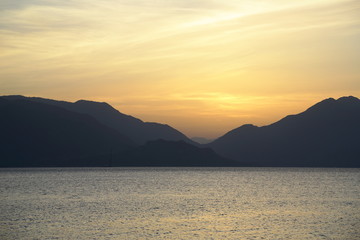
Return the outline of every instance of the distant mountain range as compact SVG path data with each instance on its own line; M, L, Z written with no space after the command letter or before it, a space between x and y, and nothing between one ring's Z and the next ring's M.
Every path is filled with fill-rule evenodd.
M115 160L112 162L113 166L161 166L176 167L180 166L185 167L196 167L194 166L203 167L211 167L218 166L216 167L237 166L249 166L245 163L239 162L227 159L219 156L211 148L200 148L187 143L183 141L168 141L159 139L161 140L150 141L143 145L131 148L119 157L114 156L114 159L121 159L121 161Z
M303 113L288 116L281 120L268 126L258 127L248 124L235 129L210 143L202 145L196 142L206 143L208 139L194 138L195 142L187 138L184 134L167 125L156 123L147 123L118 111L106 103L81 100L74 103L47 99L19 96L1 96L0 101L0 167L21 167L114 166L252 166L317 167L360 167L360 100L354 97L344 97L337 100L327 99L311 107Z
M23 100L19 100L9 101L0 97L0 128L1 132L0 141L0 166L9 166L13 167L22 166L42 166L73 165L80 159L91 157L108 153L112 151L122 151L135 144L127 137L122 135L110 128L101 124L91 117L87 115L69 111L59 107L31 101Z
M29 98L21 96L2 96L0 100L0 167L34 167L99 166L227 166L236 166L242 164L221 157L209 149L202 149L189 144L193 142L180 132L166 125L154 123L145 123L138 119L123 114L114 109L109 104L81 100L75 103L64 102L39 98Z
M137 144L144 144L148 141L160 139L175 141L183 140L184 141L192 144L196 144L183 134L177 130L167 125L157 123L145 122L132 116L121 113L105 102L99 102L80 100L74 103L34 97L27 97L14 95L12 96L3 96L2 98L9 100L24 100L41 103L59 107L73 112L85 114L93 117L100 123L116 130L120 133L128 137Z
M254 166L278 166L311 167L360 167L360 99L353 97L343 97L336 100L331 98L320 102L311 107L304 112L296 115L291 115L284 118L277 122L267 126L259 127L252 125L244 125L229 132L206 146L211 148L221 155L231 159L249 162Z

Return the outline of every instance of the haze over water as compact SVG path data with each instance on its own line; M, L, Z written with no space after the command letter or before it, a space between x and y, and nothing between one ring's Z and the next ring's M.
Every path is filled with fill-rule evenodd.
M359 169L249 168L157 168L65 169L0 169L0 239L7 239L233 239L360 239L360 173Z

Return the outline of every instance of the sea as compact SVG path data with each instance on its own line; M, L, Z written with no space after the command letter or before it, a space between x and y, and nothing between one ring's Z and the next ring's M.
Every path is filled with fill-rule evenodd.
M43 168L27 168L25 169L0 169L0 239L163 239L325 239L360 240L360 169L312 168Z

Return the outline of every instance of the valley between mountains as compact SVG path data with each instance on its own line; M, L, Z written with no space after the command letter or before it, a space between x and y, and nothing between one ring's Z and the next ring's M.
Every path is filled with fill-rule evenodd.
M266 167L360 167L360 99L351 96L334 99L330 98L317 103L301 113L287 116L275 123L260 127L249 124L238 127L209 143L201 144L193 141L176 129L164 124L146 122L120 112L106 103L82 100L73 103L35 97L13 96L0 96L0 167L107 167L120 166L203 167L233 167L237 166Z

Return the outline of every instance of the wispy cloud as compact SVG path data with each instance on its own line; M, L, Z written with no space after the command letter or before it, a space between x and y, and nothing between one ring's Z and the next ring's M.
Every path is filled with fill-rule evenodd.
M324 0L314 1L287 1L283 0L265 1L176 0L172 1L117 0L93 0L49 1L39 0L15 1L3 0L0 4L0 92L7 94L18 93L71 99L84 97L93 98L107 97L110 102L117 102L120 95L128 113L145 116L154 120L155 116L170 114L174 116L187 115L207 116L209 121L215 121L215 117L250 119L251 115L256 121L255 110L261 115L269 115L267 122L281 114L279 109L272 113L259 106L267 102L274 106L283 100L274 97L292 95L294 100L309 93L313 94L309 99L345 92L360 94L358 61L360 63L360 5L359 1ZM180 123L172 118L170 123ZM145 112L151 108L153 112ZM258 122L265 123L264 119Z

